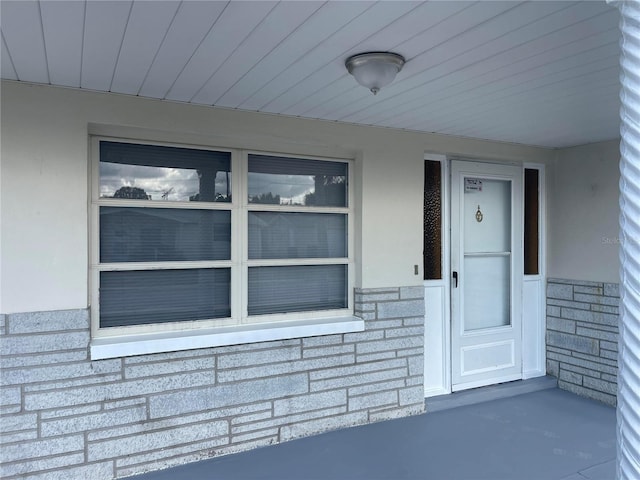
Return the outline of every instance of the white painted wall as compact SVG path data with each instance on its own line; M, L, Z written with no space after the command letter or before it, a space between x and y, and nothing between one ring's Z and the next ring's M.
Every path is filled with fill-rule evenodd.
M7 313L87 307L88 301L87 275L88 245L87 189L88 139L89 134L105 134L144 140L161 140L174 142L356 159L357 285L364 288L422 285L422 272L414 276L413 266L422 264L423 157L424 151L501 160L540 162L552 159L553 153L547 150L508 144L394 130L187 105L141 98L3 81L1 91L2 173L0 177L0 256L2 260L0 268L0 312Z
M547 277L619 283L618 232L619 203L619 140L559 150L548 175L548 248Z

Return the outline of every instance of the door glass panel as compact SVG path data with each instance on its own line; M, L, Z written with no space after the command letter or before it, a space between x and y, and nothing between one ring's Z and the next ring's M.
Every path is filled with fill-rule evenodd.
M495 180L465 177L463 187L464 195L464 253L495 252L509 252L511 248L511 182L506 180Z
M464 330L469 331L510 325L510 255L470 256L465 254L463 275L464 283Z
M464 330L469 331L510 325L510 300L511 281L510 277L511 257L511 182L507 180L498 180L478 178L465 178L463 187L464 195L464 262L462 276L464 284Z

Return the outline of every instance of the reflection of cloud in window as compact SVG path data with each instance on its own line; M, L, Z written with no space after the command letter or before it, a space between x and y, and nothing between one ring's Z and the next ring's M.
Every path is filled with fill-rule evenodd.
M189 197L198 193L200 188L198 175L196 170L190 169L142 166L100 162L100 197L112 197L119 188L126 186L142 188L153 200L160 200L166 192L171 191L167 199L177 201L189 201ZM219 172L216 178L216 191L226 194L227 187L226 178L223 172Z
M274 195L279 195L281 199L281 203L304 203L304 196L314 191L315 187L314 176L290 175L266 174L253 172L249 172L248 177L248 193L249 197L255 197L265 194L270 193Z

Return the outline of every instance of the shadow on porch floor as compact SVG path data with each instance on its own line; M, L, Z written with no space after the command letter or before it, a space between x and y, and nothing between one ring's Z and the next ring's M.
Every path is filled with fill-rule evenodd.
M238 454L208 460L128 478L136 480L161 480L178 479L201 480L266 479L289 480L322 479L340 480L458 479L614 480L615 476L616 439L615 432L615 409L555 388L527 392L526 382L514 382L508 385L450 395L448 400L435 399L433 413L340 430ZM459 406L455 402L466 403L474 394L481 403ZM442 401L449 401L448 405L443 407Z

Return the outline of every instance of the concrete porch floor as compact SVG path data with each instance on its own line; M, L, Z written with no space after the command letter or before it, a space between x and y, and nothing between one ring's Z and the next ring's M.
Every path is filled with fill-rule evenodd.
M526 381L451 395L433 400L433 413L340 430L233 455L221 457L129 478L137 480L160 480L179 479L202 480L267 479L281 480L330 479L335 480L460 479L613 480L615 476L616 439L615 430L615 409L550 386L546 381Z

